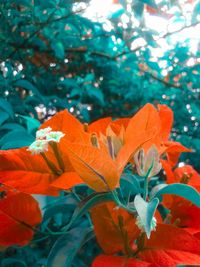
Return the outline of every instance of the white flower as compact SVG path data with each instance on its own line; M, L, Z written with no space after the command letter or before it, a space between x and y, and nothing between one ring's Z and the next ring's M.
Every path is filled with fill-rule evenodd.
M36 140L46 139L46 135L52 131L52 128L50 127L46 127L48 128L41 129L36 132Z
M140 217L138 216L137 215L136 221L137 222L135 222L139 229L143 232L145 232L145 227ZM157 221L155 217L153 217L151 223L150 231L151 229L151 231L155 231L157 225Z
M146 154L145 154L143 149L142 149L135 153L134 158L134 162L136 166L137 172L139 175L144 177L148 174L148 176L148 177L152 177L159 173L162 167L162 166L159 159L159 154L156 147L154 146L152 146L147 152ZM149 172L150 169L150 171L149 175L148 172Z
M52 131L46 134L46 140L49 142L53 141L54 142L59 143L61 138L65 136L65 134L63 132L59 131Z
M27 150L31 152L33 155L40 154L40 153L48 151L48 141L44 140L37 140L35 141L29 146Z
M48 128L41 129L36 132L36 140L44 140L48 142L58 142L56 143L60 142L60 140L65 134L60 131L52 131L52 128L50 127L46 127Z

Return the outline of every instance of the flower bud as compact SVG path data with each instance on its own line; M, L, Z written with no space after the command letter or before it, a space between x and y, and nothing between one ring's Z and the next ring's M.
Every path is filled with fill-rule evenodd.
M134 158L134 162L136 166L137 172L140 176L145 177L148 173L148 177L152 177L159 173L161 169L162 166L159 159L159 154L155 146L152 146L147 152L146 154L145 154L143 149L142 149L135 153ZM149 171L150 169L150 173Z

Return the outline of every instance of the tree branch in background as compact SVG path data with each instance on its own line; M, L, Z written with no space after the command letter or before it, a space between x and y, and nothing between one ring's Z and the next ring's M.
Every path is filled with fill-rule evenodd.
M154 41L158 41L159 40L167 37L180 32L184 30L189 28L194 27L200 24L200 22L197 22L193 23L189 25L183 27L177 30L172 32L168 32L165 34L161 36L157 39ZM114 58L118 58L124 55L134 53L137 51L138 51L142 48L144 48L148 46L150 44L146 43L145 45L139 46L138 47L134 49L129 51L125 51L115 56Z

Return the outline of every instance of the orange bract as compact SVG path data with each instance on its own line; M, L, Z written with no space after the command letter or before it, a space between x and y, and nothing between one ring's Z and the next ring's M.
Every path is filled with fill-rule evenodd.
M24 245L28 243L32 239L34 232L34 227L40 223L42 219L38 203L32 196L22 193L18 193L6 190L5 191L6 196L0 200L0 244L4 246L15 245ZM2 190L6 189L3 186L1 189Z
M7 151L0 151L0 159L2 163L0 166L0 181L12 186L24 192L31 193L52 195L56 195L59 189L68 189L83 182L96 191L105 191L112 190L119 186L119 179L127 163L133 160L133 156L136 151L142 147L147 151L154 143L161 155L167 153L169 165L174 165L176 162L180 153L188 150L179 143L166 140L169 136L173 120L172 112L167 106L160 105L158 112L152 104L147 104L131 118L125 118L113 121L109 118L101 119L93 123L86 128L78 120L65 110L58 113L40 127L42 129L49 127L54 131L60 131L65 135L57 145L62 163L60 165L58 157L49 144L49 150L45 153L47 158L54 166L54 172L44 160L41 155L31 155L25 148Z
M127 119L118 120L115 125L115 120L109 124L110 118L98 121L93 124L97 125L98 135L100 132L100 138L96 136L93 142L88 143L88 136L92 138L90 132L85 138L85 142L73 142L65 142L65 149L68 154L69 159L74 169L82 179L82 180L96 191L105 191L112 190L118 187L121 174L126 165L136 151L147 142L151 142L158 131L159 118L156 109L151 105L147 105L142 109L131 119L130 118L127 128L122 136L121 131L127 123ZM105 136L101 136L101 129L107 135ZM105 125L109 125L108 126L105 132Z
M153 265L150 263L135 259L132 259L121 256L99 255L95 260L92 265L92 267L155 267L155 265Z
M107 202L109 203L99 205L95 207L91 210L91 214L95 232L98 242L106 254L110 254L126 250L124 246L124 242L128 243L125 245L130 245L130 242L136 238L141 231L135 226L135 220L134 216L130 214L125 210L116 206L113 202ZM121 221L121 228L119 225ZM124 239L128 238L128 240Z
M200 264L200 240L199 240L185 230L175 227L171 225L158 224L156 231L151 233L151 238L144 241L143 245L134 257L128 259L125 257L114 256L110 256L102 255L96 258L93 264L93 267L97 267L104 266L108 267L117 266L121 267L123 266L128 267L135 266L168 267L173 267L179 264Z
M193 231L195 233L200 232L200 209L196 206L186 199L176 196L167 195L163 197L163 203L166 207L170 209L171 219L171 223L175 223L179 227L184 228L187 230ZM188 165L181 167L176 168L173 172L171 167L165 160L163 165L167 176L167 182L170 183L184 183L194 187L196 190L200 191L200 175L194 170L192 166Z
M72 165L77 174L81 177L84 182L96 191L107 191L112 190L118 187L119 179L119 175L117 171L117 167L115 163L108 154L105 153L105 151L92 146L85 145L79 144L66 143L66 150L68 151L68 155Z
M0 182L4 182L3 183L19 190L22 192L34 194L39 194L56 195L58 194L57 190L49 185L54 179L54 175L50 172L48 167L40 155L32 155L24 148L20 148L22 149L17 149L5 151L0 151Z
M64 173L58 174L57 175L51 171L41 155L31 155L27 148L23 148L5 151L0 151L0 181L17 189L23 192L33 194L58 195L58 188L55 187L53 183L56 179L60 178L60 182L65 183L64 189L68 189L72 186L83 182L80 177L78 179L76 173L73 173L73 169L71 164L65 151L64 147L61 142L58 145L59 150L64 163ZM63 111L58 113L53 117L42 125L41 128L45 128L50 126L54 130L62 130L65 134L65 138L68 138L70 140L76 140L76 138L80 138L77 140L83 140L86 142L86 136L83 130L82 124L69 113L67 111ZM59 170L58 162L50 147L49 150L45 153L47 157L55 166ZM70 175L65 175L66 173L70 172Z

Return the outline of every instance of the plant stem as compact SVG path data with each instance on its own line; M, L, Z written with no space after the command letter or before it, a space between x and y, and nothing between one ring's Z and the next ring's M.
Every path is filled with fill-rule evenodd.
M65 169L65 166L59 150L58 147L57 143L55 142L50 142L50 146L51 146L54 153L59 166L62 171L63 173Z
M57 169L53 162L49 160L45 154L45 153L42 152L41 155L52 172L52 173L56 175L60 175L59 169L58 171Z

